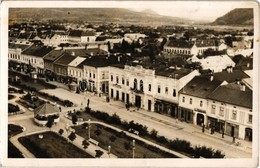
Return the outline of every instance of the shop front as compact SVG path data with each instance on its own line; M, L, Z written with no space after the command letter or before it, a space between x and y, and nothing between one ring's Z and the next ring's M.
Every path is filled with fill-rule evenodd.
M193 110L181 107L179 107L179 111L178 114L179 112L178 118L183 121L185 121L189 123L193 123Z
M232 123L227 123L226 125L226 129L225 133L230 136L233 137L234 137L238 138L239 134L238 136L239 132L239 126Z
M225 131L225 122L224 120L216 119L218 118L208 117L208 128L212 129L217 132L222 133L224 128Z
M165 115L170 116L174 118L177 118L178 116L178 105L174 103L161 100L159 100L157 99L154 106L155 106L154 108L155 112L160 113ZM149 104L151 104L151 100L149 103L148 101L148 110L149 108Z

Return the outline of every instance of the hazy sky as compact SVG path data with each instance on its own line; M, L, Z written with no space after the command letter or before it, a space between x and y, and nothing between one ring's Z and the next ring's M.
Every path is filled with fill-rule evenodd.
M249 7L250 3L240 2L229 2L225 1L211 2L194 1L188 2L180 1L174 2L168 1L164 1L160 3L154 3L152 2L138 5L138 9L134 8L138 11L140 11L146 9L151 9L159 14L169 16L183 17L195 20L200 20L213 21L217 18L236 8L240 8ZM252 8L252 3L251 6Z

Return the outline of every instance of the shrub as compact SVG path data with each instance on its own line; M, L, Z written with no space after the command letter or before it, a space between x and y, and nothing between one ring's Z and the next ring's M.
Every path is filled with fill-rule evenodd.
M90 145L88 141L85 139L82 141L82 145L84 149L88 148L89 144Z
M155 138L157 138L158 130L157 132L154 128L150 133L151 138L157 139Z
M72 141L74 141L76 138L76 134L74 132L70 132L72 133L67 137Z
M161 143L167 143L169 141L163 136L159 136L157 139L158 142Z
M14 105L10 103L8 103L8 111L9 113L18 112L20 110L18 105Z
M131 149L131 145L130 142L124 142L124 147L126 150L130 150Z
M116 137L112 135L109 137L109 138L111 142L114 142L116 139Z
M111 116L111 123L119 125L121 124L121 120L119 116L115 113Z
M64 130L62 129L61 130L60 128L59 133L61 136L64 132Z
M89 113L91 112L91 108L87 107L86 106L85 110L88 114Z
M168 145L170 149L176 150L178 151L182 151L188 153L193 153L193 148L191 146L190 142L185 140L181 140L177 138L176 139L169 141Z
M96 152L96 153L95 157L99 158L103 155L103 151L99 150L95 150Z
M102 131L100 129L96 129L95 132L96 136L98 136L102 134Z

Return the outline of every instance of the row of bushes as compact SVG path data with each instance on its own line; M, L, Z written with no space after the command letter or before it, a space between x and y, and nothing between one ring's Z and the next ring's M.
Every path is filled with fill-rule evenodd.
M111 124L116 125L122 127L126 130L133 129L139 132L139 135L144 137L148 137L152 139L161 145L166 147L172 150L185 153L190 156L196 158L202 157L207 158L224 158L225 156L221 151L212 149L213 148L208 148L204 146L201 147L199 146L192 147L191 143L189 141L183 140L177 138L173 140L170 140L162 136L157 135L158 132L156 130L152 130L150 133L147 129L147 126L138 123L134 123L134 121L127 122L125 121L121 121L120 117L118 115L114 114L111 116L104 112L97 111L93 111L88 107L87 106L86 111L86 112L98 119L99 119L109 124ZM120 136L124 136L122 135L117 135Z
M22 84L18 82L11 82L9 83L24 90L31 91L29 92L33 92L37 95L44 98L54 102L56 102L61 105L64 106L68 107L72 107L73 105L73 103L71 101L67 100L62 100L59 98L53 95L49 95L49 94L37 91L37 89L33 87Z

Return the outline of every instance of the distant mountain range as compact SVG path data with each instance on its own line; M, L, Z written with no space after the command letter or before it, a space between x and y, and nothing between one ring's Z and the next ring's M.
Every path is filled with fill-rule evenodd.
M38 21L55 20L81 21L83 21L100 23L105 22L109 22L125 24L155 25L166 24L170 25L173 24L191 24L192 20L176 17L164 16L160 15L153 11L149 9L139 12L121 8L11 8L9 12L9 20L16 21L34 20Z
M212 24L215 25L253 25L253 8L237 8L229 12L223 16L216 19Z

